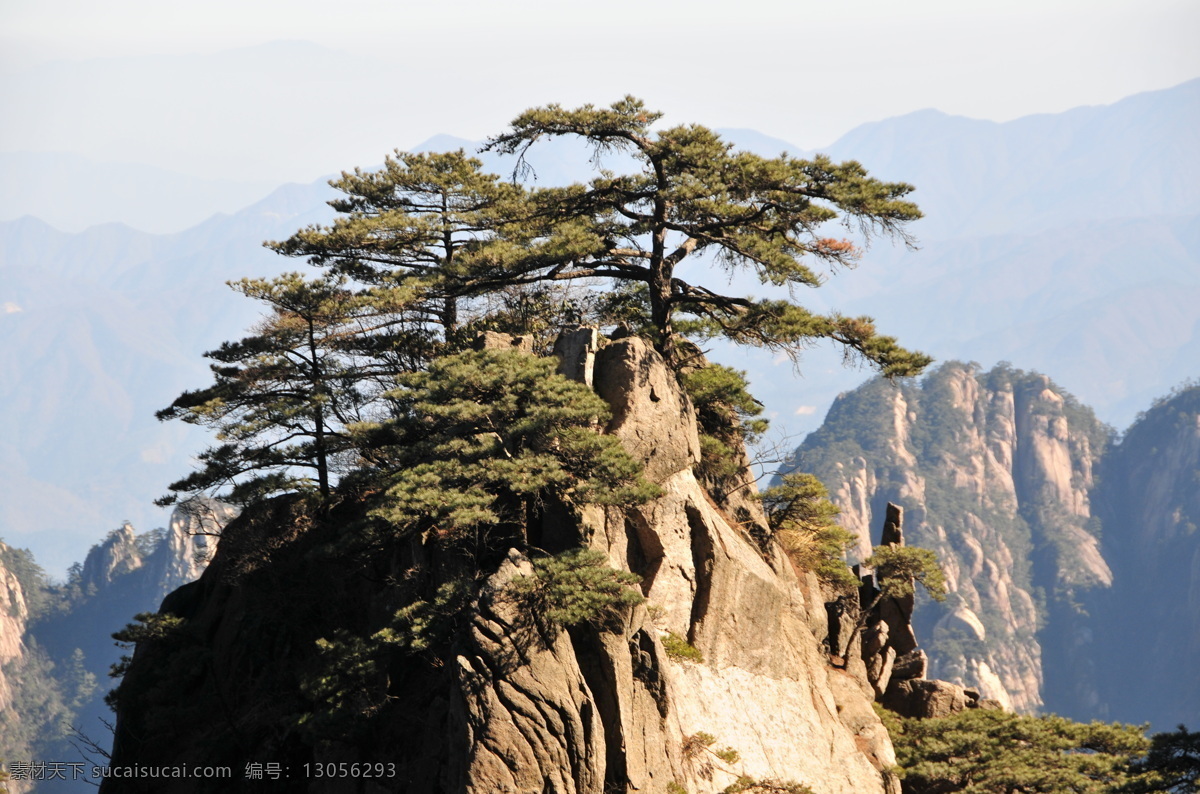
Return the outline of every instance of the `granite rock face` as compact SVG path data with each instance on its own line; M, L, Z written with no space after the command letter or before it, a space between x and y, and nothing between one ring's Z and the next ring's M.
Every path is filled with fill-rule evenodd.
M981 699L979 691L952 682L926 679L929 658L919 646L912 624L915 605L913 595L887 596L877 580L878 573L862 566L854 566L861 583L858 594L858 621L862 628L858 651L877 702L902 717L917 718L934 718L945 717L964 710L979 708L1003 708L995 699ZM903 527L904 510L896 505L888 502L879 546L903 547L905 543Z
M0 727L6 735L0 738L0 748L12 758L30 757L30 745L16 740L23 717L14 707L17 696L16 689L21 686L20 672L27 662L28 651L24 640L29 612L23 587L16 574L5 567L2 560L9 548L0 541ZM9 787L13 794L21 794L28 789L17 783L11 783Z
M213 563L198 581L169 595L162 610L184 621L173 641L140 645L123 687L137 692L174 687L168 701L122 700L113 763L213 763L218 760L373 761L384 751L399 764L394 779L370 781L309 780L309 792L664 792L679 786L694 794L718 793L742 776L805 783L821 794L894 793L897 781L885 770L896 762L888 735L871 707L871 689L861 669L839 669L829 664L826 599L814 575L798 573L776 546L765 549L751 537L742 516L759 509L756 502L718 503L697 481L691 469L700 458L694 410L656 352L641 339L626 336L595 351L592 385L612 406L613 417L605 431L619 437L662 490L662 496L632 509L587 507L573 517L547 509L541 534L546 545L568 535L605 554L611 567L639 574L646 601L613 625L548 631L506 597L507 582L530 571L530 561L513 548L481 584L451 651L432 664L391 666L387 701L378 702L374 733L303 749L302 731L286 739L295 704L305 702L300 673L314 656L315 641L379 607L378 584L334 564L311 564L318 541L286 499L231 523ZM199 781L160 782L156 791L206 791ZM589 340L584 341L572 370L586 380ZM251 547L268 550L250 569L236 557ZM237 747L221 742L231 719L240 729ZM142 791L135 783L105 784L104 791ZM691 659L667 651L684 643L695 649ZM216 709L217 700L233 705L233 712ZM202 675L189 659L204 659ZM766 523L760 511L749 523Z
M1191 721L1200 709L1200 678L1190 674L1200 649L1200 387L1186 386L1154 404L1120 438L1045 376L1000 366L987 373L953 361L934 371L922 382L894 386L877 380L839 398L822 428L808 437L797 453L797 467L822 477L842 511L841 523L859 535L859 558L869 553L870 530L884 523L888 502L904 507L908 542L937 551L951 589L946 604L921 603L914 617L916 634L929 656L927 676L956 683L1020 713L1053 712L1079 720L1150 721L1156 731ZM893 678L911 662L897 654L889 669ZM887 661L880 656L870 669L882 673Z

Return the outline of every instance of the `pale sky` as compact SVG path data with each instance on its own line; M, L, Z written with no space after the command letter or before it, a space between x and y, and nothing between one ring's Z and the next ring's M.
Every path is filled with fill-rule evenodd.
M144 162L200 175L253 180L307 180L336 169L377 163L391 148L412 146L440 131L475 140L497 132L520 110L549 102L606 104L629 92L642 97L674 121L752 128L810 149L828 144L858 124L931 107L954 114L999 121L1088 104L1106 104L1140 91L1169 87L1200 75L1200 5L1191 0L1018 0L970 2L955 0L743 1L734 12L729 2L616 0L599 5L546 0L464 0L412 3L372 0L334 4L309 0L217 0L169 2L158 0L6 0L0 7L0 97L7 122L0 134L0 151L73 151L98 159ZM210 86L177 76L178 88L165 82L163 60L131 57L204 55L281 40L306 41L353 54L307 72L281 64L279 75L236 80L214 74ZM92 74L102 85L80 88ZM189 68L204 70L209 62L199 58Z

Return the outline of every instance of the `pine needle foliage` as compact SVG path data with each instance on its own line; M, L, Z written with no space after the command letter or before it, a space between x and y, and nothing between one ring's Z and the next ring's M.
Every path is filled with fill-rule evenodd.
M170 406L156 413L159 420L177 419L215 431L218 444L200 453L201 468L169 486L171 494L157 501L161 505L173 504L179 496L207 494L241 506L288 491L315 492L326 502L331 496L337 459L353 447L346 429L383 390L383 385L406 366L397 357L412 356L415 349L402 321L408 295L398 291L349 291L344 278L326 275L315 280L290 272L274 279L246 279L229 283L234 290L265 304L269 312L251 335L204 354L213 361L214 385L180 395Z
M696 408L701 442L701 463L697 471L702 480L712 483L723 483L740 475L744 467L744 446L766 431L767 420L760 418L763 406L749 394L745 372L721 365L705 362L700 366L686 366L681 369L680 382Z
M426 370L400 376L400 388L390 393L395 419L354 428L360 444L384 493L372 514L404 534L429 533L447 540L475 535L485 527L504 524L521 526L548 495L571 504L633 505L659 494L659 488L641 478L641 466L629 456L616 438L600 434L599 427L610 416L607 404L589 388L555 373L556 362L511 351L484 350L457 354L434 360Z
M318 657L300 683L301 689L314 707L298 716L297 725L315 735L334 733L347 734L365 727L364 720L386 705L389 691L388 662L396 655L413 655L440 649L452 639L472 595L470 583L461 579L444 582L429 601L417 600L395 612L390 623L364 638L345 630L337 630L329 637L317 640Z
M845 563L845 552L857 537L838 525L834 519L841 510L829 500L827 488L812 474L793 472L783 476L780 484L764 491L759 495L770 527L775 537L800 569L816 573L822 580L841 589L856 587L859 583Z
M914 584L919 584L936 602L945 600L947 589L945 578L935 553L931 550L913 546L882 545L874 548L872 555L862 562L864 566L875 569L877 582L881 592L881 598L900 598L914 595Z
M734 783L722 790L722 794L814 794L813 790L806 785L790 781L782 781L775 779L768 779L760 780L744 775L739 777Z
M892 733L906 792L985 794L1010 794L1015 791L1030 794L1094 794L1116 791L1134 779L1130 763L1147 751L1149 744L1141 728L1113 723L1077 723L1058 716L1030 717L997 710L967 710L948 717L933 719L902 719L902 731Z
M509 585L510 594L547 628L561 628L588 624L601 628L607 627L633 607L646 600L634 587L642 580L637 574L608 567L605 553L592 549L575 549L556 555L533 560L533 575L514 578Z
M821 235L818 227L839 217L867 239L877 233L907 241L903 226L922 214L907 198L912 186L873 179L858 162L834 163L827 158L764 157L735 150L714 131L694 124L651 131L662 115L629 96L606 108L587 105L572 110L553 104L519 114L508 131L491 139L486 148L518 156L518 176L534 143L544 138L577 137L593 148L595 164L609 151L631 156L635 171L620 175L602 170L586 185L536 191L531 198L539 217L555 220L524 255L478 259L479 270L493 280L559 280L600 277L644 289L646 321L658 349L669 361L677 360L677 340L684 330L695 338L721 337L794 355L817 339L834 339L890 376L917 374L930 358L903 349L890 337L877 335L871 319L815 314L791 301L722 294L706 284L681 279L680 265L702 259L727 272L748 271L766 285L781 287L818 287L823 280L819 267L834 271L857 264L861 249L853 241Z
M356 169L329 183L343 195L329 204L342 215L330 226L308 226L285 241L266 244L282 255L307 258L309 262L367 285L421 289L425 299L420 305L423 315L445 341L453 337L459 326L464 294L486 292L503 284L469 284L470 262L507 230L507 246L517 245L526 235L521 232L521 222L528 214L524 189L483 171L483 163L460 150L442 153L410 153L398 151L385 158L384 166L376 171Z
M1135 762L1132 769L1137 773L1132 781L1120 790L1121 794L1200 794L1200 732L1188 732L1186 725L1179 725L1175 731L1155 734L1151 739L1151 746L1146 757Z

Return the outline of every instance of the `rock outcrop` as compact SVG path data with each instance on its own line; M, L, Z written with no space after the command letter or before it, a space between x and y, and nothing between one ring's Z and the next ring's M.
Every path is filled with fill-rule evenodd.
M533 570L521 550L513 548L481 582L450 649L433 660L396 657L366 680L387 683L385 700L355 706L372 714L369 733L356 733L353 721L337 731L342 741L322 739L310 705L314 685L305 675L320 658L317 639L365 630L365 616L397 609L382 600L380 583L413 569L401 558L350 563L317 556L353 518L350 501L336 508L328 524L305 521L295 502L277 499L230 524L214 561L199 580L169 595L162 608L173 627L169 639L141 643L121 690L114 764L225 763L240 771L250 762L276 761L298 771L305 763L395 761L394 776L380 779L291 781L289 792L528 792L719 792L741 777L804 783L820 794L896 793L891 741L871 706L872 690L862 672L829 665L826 600L814 575L799 573L777 548L756 543L746 525L766 523L755 501L716 502L692 474L700 453L694 410L656 352L642 339L630 336L593 349L591 336L563 349L573 351L561 369L594 387L613 407L607 431L620 439L662 491L661 496L634 508L589 506L576 515L547 506L540 535L544 547L568 547L572 538L606 555L611 567L639 574L645 602L602 630L585 624L563 632L544 628L508 596L508 582ZM155 792L211 791L202 780L156 782ZM103 792L149 791L134 781L107 781ZM252 549L259 554L253 567L238 558ZM254 781L254 791L273 790L269 781ZM240 790L226 780L220 791Z
M831 623L830 632L841 632L850 621L861 627L858 644L849 650L849 664L861 660L877 702L902 717L937 718L974 708L999 709L1003 706L998 700L981 698L979 691L952 682L927 679L928 657L919 646L912 622L916 602L913 593L901 595L888 594L877 579L878 573L860 565L854 568L861 583L858 592L857 610L850 609L848 622L845 609L830 609L830 616L837 615L836 626ZM904 547L903 508L888 502L879 546Z
M1081 715L1098 700L1090 618L1082 606L1092 592L1108 589L1114 577L1102 553L1092 506L1093 469L1110 440L1110 431L1045 377L1000 367L983 374L970 365L947 363L920 382L896 385L876 380L837 399L822 428L809 436L797 452L796 467L819 475L842 510L841 524L859 536L858 558L869 555L871 528L881 525L888 502L905 508L910 542L938 553L951 591L945 605L925 604L917 612L916 627L929 651L929 675L971 688L1011 709L1031 714L1044 708Z

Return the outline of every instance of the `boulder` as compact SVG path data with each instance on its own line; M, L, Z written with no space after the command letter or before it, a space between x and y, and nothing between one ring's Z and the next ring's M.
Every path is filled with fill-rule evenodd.
M529 354L533 353L533 337L529 335L515 335L492 331L482 331L473 342L473 349L478 350L509 350Z
M883 705L903 717L928 718L946 717L970 708L980 708L980 703L977 692L966 690L960 686L946 681L930 680L907 680L893 682L880 700Z

